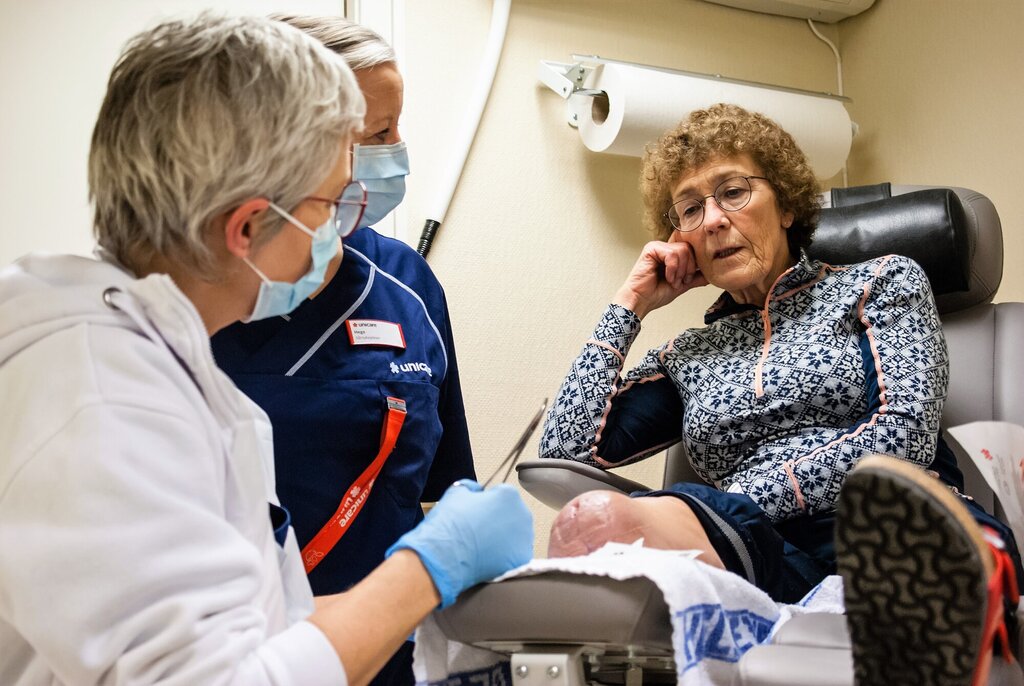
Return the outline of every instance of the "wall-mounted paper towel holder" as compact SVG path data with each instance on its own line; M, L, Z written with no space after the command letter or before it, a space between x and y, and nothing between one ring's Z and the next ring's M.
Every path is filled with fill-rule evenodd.
M642 155L644 145L675 124L691 110L718 102L731 102L772 117L792 135L804 151L819 178L829 178L842 168L849 151L855 129L844 106L850 99L833 94L729 78L718 74L697 73L592 56L573 54L571 63L540 60L537 78L567 101L567 122L578 129L586 147L597 152L634 156Z

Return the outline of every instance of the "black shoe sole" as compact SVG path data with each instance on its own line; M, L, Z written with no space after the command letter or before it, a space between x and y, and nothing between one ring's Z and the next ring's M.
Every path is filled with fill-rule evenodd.
M891 458L868 457L848 476L839 496L836 534L837 566L843 579L847 619L852 641L856 683L860 686L915 684L941 686L970 685L979 656L987 602L987 582L993 567L981 531L963 504L942 484L914 466Z

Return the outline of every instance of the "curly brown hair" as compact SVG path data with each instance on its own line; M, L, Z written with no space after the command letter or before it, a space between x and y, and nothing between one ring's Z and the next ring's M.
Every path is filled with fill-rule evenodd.
M667 239L673 228L666 216L672 202L672 191L682 176L713 159L746 154L758 165L775 190L780 208L794 214L794 222L787 232L788 248L795 259L801 249L810 245L817 221L820 204L817 180L803 153L789 134L770 118L735 105L719 103L702 110L696 110L645 150L640 183L647 225L662 239Z

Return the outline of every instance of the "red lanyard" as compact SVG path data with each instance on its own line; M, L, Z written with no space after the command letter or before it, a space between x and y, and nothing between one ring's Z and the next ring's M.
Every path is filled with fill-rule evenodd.
M388 412L385 419L379 451L374 460L347 490L337 510L331 518L304 548L301 553L306 573L310 573L333 548L347 531L365 503L377 477L394 448L406 417L406 404L402 399L387 397Z

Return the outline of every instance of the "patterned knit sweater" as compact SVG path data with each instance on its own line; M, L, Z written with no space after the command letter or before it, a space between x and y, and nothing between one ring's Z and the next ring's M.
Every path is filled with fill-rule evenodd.
M860 457L873 453L888 454L926 467L934 460L941 413L948 386L948 354L929 283L922 269L909 258L891 255L851 266L831 266L802 259L775 282L763 307L736 304L726 292L705 315L705 328L689 329L647 355L622 378L622 362L641 327L638 317L626 308L610 305L570 370L546 419L540 457L576 460L604 468L643 459L682 439L693 468L707 481L728 492L745 493L775 522L833 509L841 484Z

